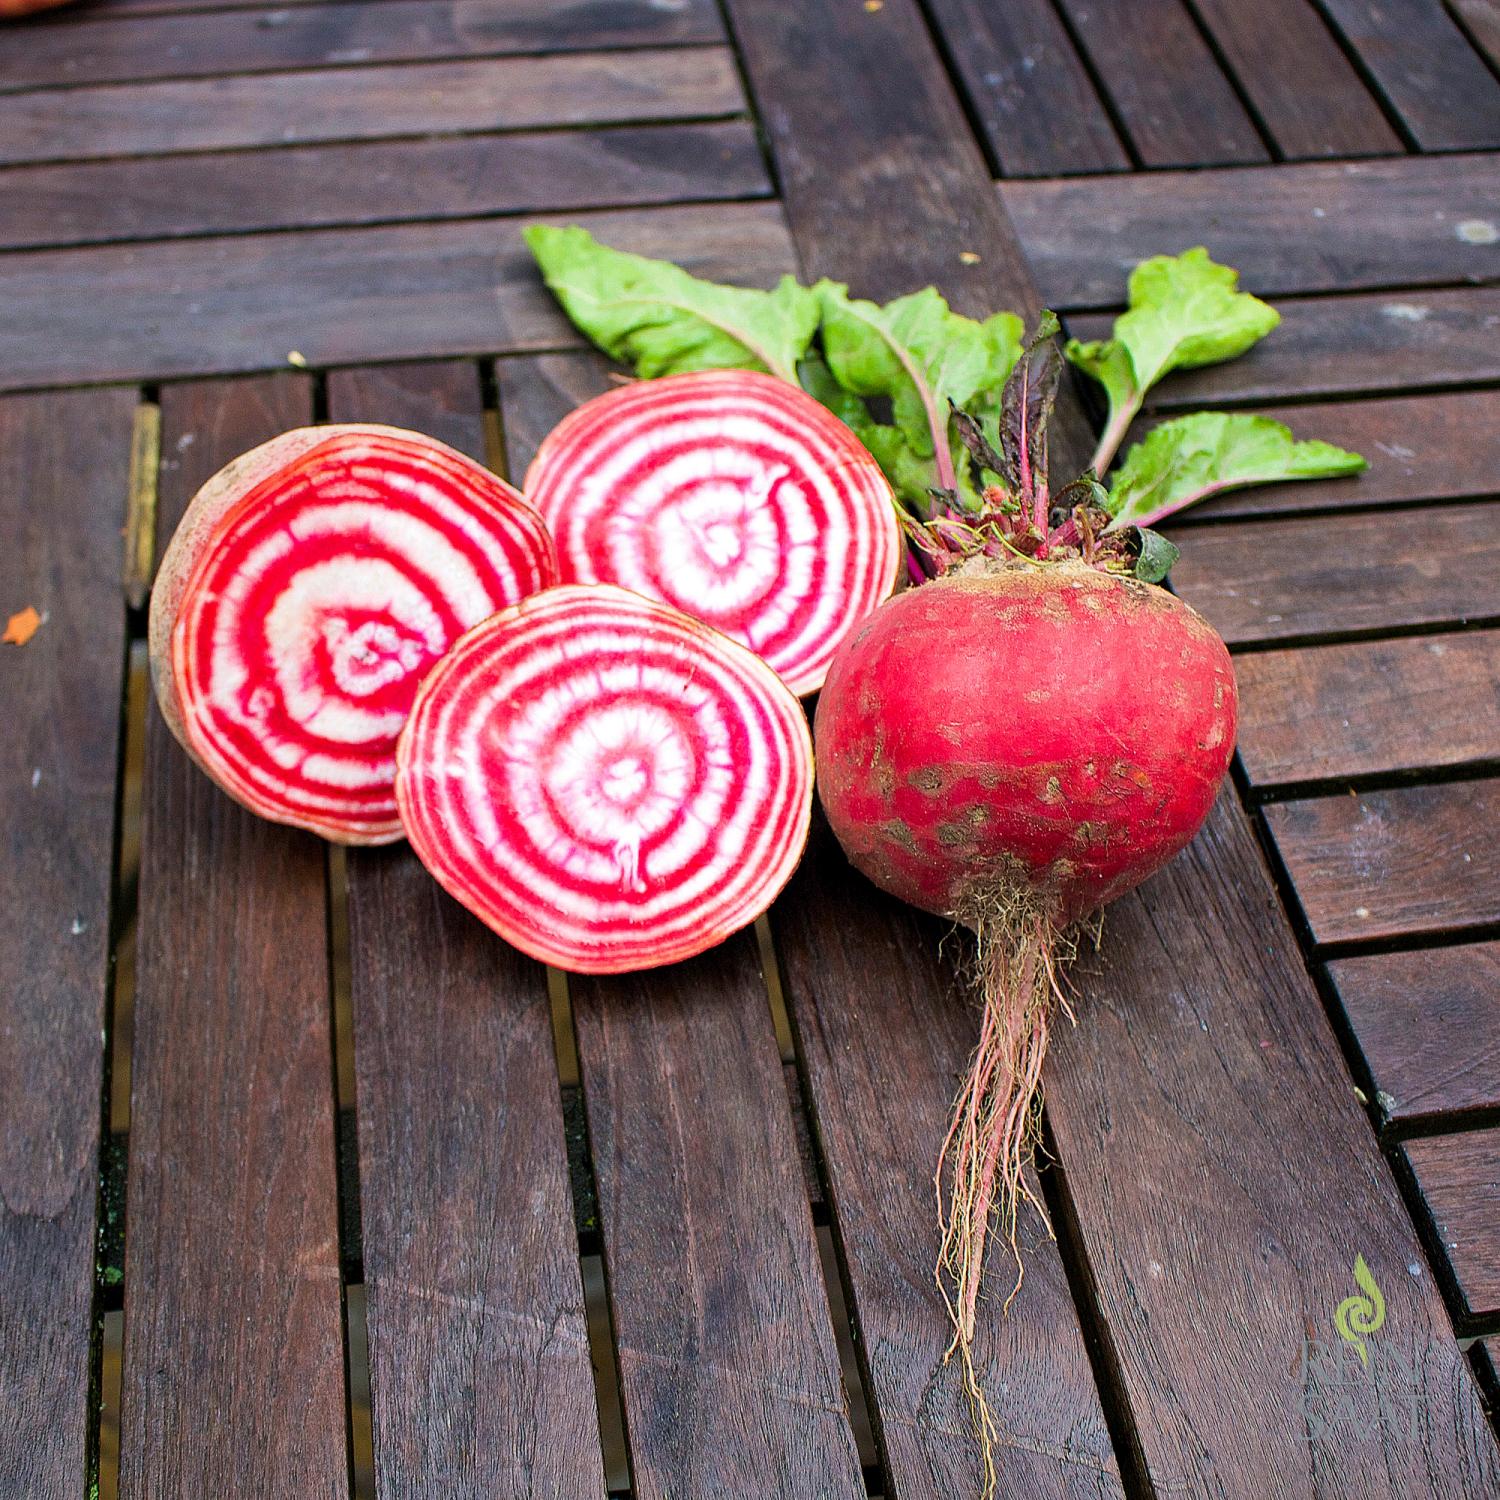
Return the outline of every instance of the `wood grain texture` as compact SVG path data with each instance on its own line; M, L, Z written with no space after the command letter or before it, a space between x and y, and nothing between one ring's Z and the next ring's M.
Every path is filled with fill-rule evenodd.
M986 4L981 0L932 0L929 10L1003 177L1127 171L1131 164L1090 77L1050 0L1013 0L1005 5Z
M611 388L610 365L593 350L532 356L511 356L497 361L495 367L500 403L503 413L507 466L516 483L520 484L543 438L573 408Z
M1317 943L1363 942L1469 929L1500 921L1500 781L1484 780L1279 803L1265 808L1266 821Z
M310 836L257 819L218 791L172 740L153 702L148 709L125 1271L129 1297L121 1381L121 1500L196 1500L210 1493L340 1500L348 1494L341 1298L333 1125L333 1081L323 846ZM194 489L229 458L312 415L308 380L284 376L263 381L168 389L162 393L164 452L173 457L160 482L159 539L164 543Z
M1138 159L1147 167L1202 166L1270 160L1268 150L1182 0L1059 0L1062 8L1111 98Z
M770 185L752 125L739 121L306 146L248 155L211 152L164 157L14 167L0 172L0 248L26 248L290 228L456 218L544 210L552 214L583 208L769 196Z
M395 65L79 88L0 96L0 164L267 146L441 133L730 115L744 111L744 101L729 51L708 47Z
M1250 7L1236 0L1193 0L1194 9L1239 83L1254 113L1282 156L1290 159L1399 153L1404 145L1315 8L1304 0L1259 0Z
M135 391L20 397L0 402L0 511L7 545L0 552L0 620L33 607L44 620L27 645L0 645L0 699L7 726L0 751L0 972L0 1264L0 1490L38 1500L72 1500L84 1492L87 1445L103 1026L109 978L111 871L125 648L121 547Z
M1256 788L1500 761L1500 632L1478 631L1243 654L1235 664L1241 699L1238 748L1246 773Z
M1049 1119L1157 1495L1277 1496L1279 1500L1407 1500L1416 1495L1480 1500L1500 1488L1500 1454L1433 1280L1407 1271L1424 1259L1392 1175L1375 1142L1233 790L1226 789L1202 834L1186 852L1107 913L1101 953L1076 964L1078 1026L1055 1034L1046 1079ZM1304 1341L1336 1341L1333 1311L1354 1289L1353 1264L1361 1253L1386 1294L1383 1340L1416 1374L1390 1362L1347 1393L1304 1384ZM1390 1402L1420 1414L1412 1424L1379 1421Z
M0 258L0 386L23 386L280 368L294 349L315 365L580 346L584 342L545 289L521 238L522 220L481 221L214 239L168 244L17 253ZM666 208L568 216L616 247L675 260L697 275L768 286L795 263L779 207L749 203L714 209Z
M1500 591L1494 586L1500 561L1500 508L1482 503L1424 508L1417 524L1397 530L1380 511L1343 516L1336 526L1312 517L1194 528L1189 536L1169 527L1181 540L1184 554L1171 573L1175 590L1206 617L1232 646L1376 632L1402 627L1490 619L1500 612Z
M1482 148L1500 146L1500 84L1443 7L1428 0L1383 0L1374 6L1362 0L1315 0L1340 31L1400 117L1420 149L1427 151Z
M1488 389L1413 397L1313 403L1259 409L1290 427L1296 437L1321 439L1364 455L1369 466L1362 474L1336 479L1258 486L1221 494L1172 519L1175 527L1191 526L1196 521L1486 497L1500 493L1500 390ZM1155 422L1147 421L1135 425L1127 441L1134 442Z
M1329 976L1376 1085L1376 1102L1388 1124L1403 1126L1467 1112L1500 1108L1500 1008L1494 999L1500 992L1500 942L1345 958L1328 965Z
M391 1500L455 1500L502 1495L527 1500L601 1493L603 1475L545 971L492 934L440 890L408 848L349 851L348 872L362 1218L376 1493ZM375 421L420 430L484 462L483 416L477 367L455 362L336 370L328 379L328 411L332 421Z
M724 34L711 5L695 0L672 6L652 5L645 0L578 0L550 5L543 0L385 0L381 3L298 4L279 12L261 7L207 12L186 23L174 16L120 16L82 10L66 24L32 26L23 35L25 44L6 48L0 59L0 90L64 84L98 84L325 66L376 64L447 58L718 41Z
M776 1042L754 941L745 932L694 960L644 974L570 978L635 1492L643 1500L678 1500L679 1496L862 1497L866 1493L845 1405L834 1340Z
M1404 1150L1414 1172L1440 1242L1448 1258L1470 1317L1486 1317L1500 1311L1500 1129L1426 1138L1408 1142Z
M1149 173L1133 177L1126 192L1112 176L1002 183L998 186L1044 294L1059 309L1123 305L1129 271L1143 258L1205 245L1216 260L1237 268L1247 289L1265 297L1500 280L1500 242L1488 234L1500 221L1494 186L1494 157L1464 155ZM1236 12L1253 19L1255 10L1235 5Z
M1294 398L1358 393L1411 392L1426 387L1478 385L1500 381L1500 285L1480 287L1281 300L1276 304L1283 321L1272 334L1234 362L1171 374L1147 397L1150 409L1171 411L1223 404L1284 401ZM1067 319L1069 332L1085 339L1107 336L1113 319L1091 314Z
M836 1221L859 1324L863 1357L893 1491L907 1500L975 1494L979 1486L978 1463L957 1368L943 1362L951 1327L933 1276L938 1240L931 1181L953 1090L977 1037L977 1015L954 976L952 954L938 956L944 928L876 892L849 868L820 817L812 846L791 886L773 909L772 923L815 1126L829 1175ZM1124 1493L1061 1259L1033 1221L1024 1227L1028 1263L1022 1293L1003 1317L997 1300L982 1305L976 1359L1000 1432L997 1454L1000 1494L1033 1497L1107 1497ZM989 1289L996 1298L1009 1289L1012 1267L995 1255Z

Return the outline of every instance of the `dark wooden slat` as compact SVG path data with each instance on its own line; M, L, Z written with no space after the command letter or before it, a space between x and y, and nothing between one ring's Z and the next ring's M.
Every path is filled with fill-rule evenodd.
M1059 0L1110 96L1139 159L1147 167L1204 166L1269 160L1269 152L1182 0Z
M0 1270L0 1490L38 1500L72 1500L85 1489L103 1027L108 980L112 842L125 647L121 547L135 391L12 398L0 403L0 506L6 543L0 555L0 620L31 606L46 618L28 645L0 645L0 700L8 726L0 747L0 973Z
M1178 592L1204 614L1232 646L1493 617L1500 609L1496 578L1500 563L1500 506L1476 504L1424 508L1399 528L1382 512L1353 514L1334 522L1308 517L1173 531L1184 549L1172 581Z
M1332 962L1327 969L1376 1085L1378 1105L1387 1122L1401 1126L1465 1112L1500 1108L1500 1008L1494 1001L1500 990L1500 943L1483 944L1355 957Z
M1127 170L1131 163L1073 43L1049 0L1013 0L1002 7L977 0L933 0L929 8L1002 175L1010 177Z
M315 365L579 346L583 342L541 284L516 220L469 222L204 240L139 248L109 247L0 256L0 384L15 387L137 377L146 371L161 377L278 368L294 349ZM568 216L618 247L674 259L696 274L766 286L794 265L780 208L765 203L702 210L675 208Z
M1142 259L1205 244L1215 258L1240 270L1245 288L1264 296L1500 280L1500 221L1493 156L1457 156L1153 173L1134 177L1125 192L1113 177L1001 183L1000 190L1046 297L1058 308L1108 307L1124 303L1127 272ZM1259 26L1255 9L1235 7ZM1421 297L1388 298L1420 303Z
M1376 6L1361 0L1316 0L1350 44L1403 121L1420 148L1430 150L1485 148L1500 145L1500 81L1490 72L1451 17L1436 0L1384 0Z
M122 1379L121 1500L212 1494L345 1497L348 1489L323 845L310 836L256 819L218 791L173 741L153 703L148 709L125 1271L128 1301ZM164 452L173 457L160 482L159 536L164 542L197 484L242 450L312 416L308 380L288 375L265 380L168 389L162 395Z
M64 84L97 84L327 66L722 40L723 32L712 6L697 0L667 7L642 0L548 4L540 0L386 0L382 3L332 3L297 5L271 22L264 7L204 13L187 22L173 16L94 17L86 10L68 25L33 26L0 59L0 90Z
M543 438L573 408L611 388L609 367L599 354L589 351L503 358L495 366L500 402L504 416L504 433L508 470L519 485Z
M953 1371L942 1364L950 1326L931 1271L937 1254L931 1179L954 1085L975 1042L975 1013L939 952L943 928L873 891L848 867L821 820L803 867L773 911L772 923L855 1299L887 1465L900 1496L968 1496L979 1484L966 1404ZM1046 1243L1030 1246L1023 1290L1006 1315L982 1317L976 1362L1000 1430L1000 1492L1031 1497L1120 1496L1121 1483L1061 1261ZM996 1255L991 1290L1008 1291L1011 1268Z
M1401 391L1424 387L1475 385L1500 381L1500 287L1488 286L1453 290L1428 290L1280 301L1281 325L1266 339L1234 362L1171 374L1147 398L1153 410L1181 410L1222 403L1283 401L1293 397ZM1084 339L1107 337L1113 319L1094 314L1068 319L1069 331Z
M1265 809L1266 819L1317 943L1362 942L1468 929L1500 921L1500 781L1424 786L1274 804Z
M0 171L0 248L22 248L340 224L358 224L711 199L769 196L770 182L749 122L696 123L297 147L257 154L207 153L158 158L25 166Z
M1321 439L1364 455L1370 465L1364 473L1346 478L1261 486L1226 492L1173 519L1179 527L1199 521L1416 502L1469 499L1500 494L1500 390L1490 389L1414 397L1319 403L1263 408L1264 414L1289 425L1296 436ZM1134 428L1129 441L1137 440L1155 421L1146 421Z
M349 851L348 868L364 1266L377 1495L395 1500L500 1494L522 1500L601 1493L603 1478L545 971L491 934L439 889L407 848ZM327 408L333 421L377 421L421 430L483 461L485 446L478 371L471 363L360 368L329 375Z
M1471 1317L1490 1316L1500 1311L1500 1129L1419 1139L1406 1143L1406 1152Z
M1239 752L1250 780L1257 788L1500 760L1500 632L1480 631L1244 654L1235 664L1240 690Z
M744 934L683 965L642 974L570 980L595 1168L635 1494L646 1500L715 1495L862 1497L866 1493L845 1405L831 1323L776 1043L753 940Z
M1309 0L1261 0L1249 7L1236 0L1193 0L1194 8L1233 71L1260 122L1283 156L1293 159L1401 152L1404 145Z
M1474 42L1495 67L1500 68L1500 7L1495 0L1446 0L1450 10L1459 18Z
M1234 794L1229 788L1197 841L1158 875L1108 910L1101 955L1077 965L1079 1025L1054 1036L1047 1083L1050 1121L1157 1495L1409 1500L1414 1495L1479 1499L1500 1488L1500 1456L1432 1278L1409 1272L1423 1257L1396 1186L1375 1142ZM1356 1292L1352 1267L1363 1254L1388 1304L1381 1346L1393 1359L1357 1388L1308 1391L1303 1375L1306 1341L1341 1348L1333 1318L1339 1302ZM1234 1419L1224 1421L1223 1360L1204 1319L1233 1339ZM1421 1412L1420 1422L1380 1420L1390 1409Z
M725 48L705 47L620 53L588 53L326 70L46 91L0 98L0 163L35 162L443 133L729 115L745 108L731 55Z

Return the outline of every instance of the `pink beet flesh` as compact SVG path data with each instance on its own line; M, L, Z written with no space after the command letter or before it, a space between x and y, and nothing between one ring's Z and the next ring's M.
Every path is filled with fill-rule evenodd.
M882 606L840 652L829 673L816 715L818 790L830 821L851 861L878 884L907 902L943 915L959 915L978 893L1028 884L1061 922L1086 914L1136 885L1187 845L1206 818L1233 752L1238 695L1227 649L1201 616L1165 590L1076 563L972 576L952 575L907 591Z

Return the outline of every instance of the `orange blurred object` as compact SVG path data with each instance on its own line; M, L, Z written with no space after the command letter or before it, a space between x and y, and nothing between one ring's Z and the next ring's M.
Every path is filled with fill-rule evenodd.
M39 11L54 8L70 2L67 0L0 0L0 19L6 19L20 17Z

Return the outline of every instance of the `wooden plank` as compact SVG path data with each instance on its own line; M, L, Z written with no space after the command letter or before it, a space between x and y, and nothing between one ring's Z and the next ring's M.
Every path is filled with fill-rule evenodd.
M545 435L573 408L611 388L610 367L599 354L589 351L510 357L497 361L495 367L501 408L508 470L519 484Z
M1465 1312L1474 1319L1500 1313L1500 1128L1409 1141L1404 1148L1465 1303Z
M8 725L0 749L0 844L0 966L7 978L0 990L0 1396L0 1490L41 1500L74 1500L86 1484L103 1028L109 979L113 832L125 654L121 550L135 394L134 390L15 398L0 402L0 505L7 544L0 551L0 620L34 607L45 619L27 645L0 645L0 698Z
M1205 166L1269 160L1269 152L1183 0L1060 0L1061 8L1107 90L1138 159L1146 167Z
M721 41L724 33L711 5L695 0L665 7L634 0L549 4L539 0L386 0L382 3L321 3L268 12L265 7L208 12L186 22L175 16L129 15L82 11L69 24L35 25L24 33L25 43L0 54L0 91L61 84L99 84L299 68Z
M1426 387L1476 385L1500 381L1500 285L1449 290L1424 290L1277 301L1282 323L1267 339L1233 362L1170 374L1148 397L1152 410L1183 410L1214 404L1281 401L1307 396L1409 391ZM1090 314L1068 319L1069 332L1086 339L1108 336L1112 318Z
M271 151L253 157L253 170L235 153L206 153L158 158L25 166L0 171L0 248L54 246L259 230L473 217L481 215L770 196L771 188L752 125L735 121L310 146Z
M938 1250L931 1182L954 1085L976 1040L976 1019L939 948L944 928L870 889L847 865L820 817L814 840L792 885L773 910L772 923L807 1089L827 1170L887 1466L897 1495L942 1497L977 1493L979 1477L966 1403L954 1370L943 1363L951 1327L932 1273ZM975 1362L1001 1433L997 1445L1001 1493L1039 1497L1120 1496L1121 1482L1061 1260L1049 1243L1029 1244L1023 1291L1003 1317L993 1302L981 1316ZM1010 1269L997 1254L991 1290L1008 1291Z
M1282 156L1293 159L1399 153L1404 145L1316 10L1304 0L1260 0L1252 8L1233 0L1194 0L1194 10L1241 86L1251 108Z
M1143 174L1132 179L1127 193L1112 176L1000 184L999 190L1050 305L1070 310L1123 304L1128 273L1141 259L1205 244L1214 258L1239 270L1246 288L1265 297L1500 280L1500 222L1493 157L1465 155ZM1258 13L1236 6L1249 21Z
M441 891L405 848L349 851L348 876L363 1243L377 1496L398 1500L475 1495L547 1498L601 1493L603 1475L545 971L494 936ZM477 368L457 362L360 368L329 375L328 410L333 421L379 421L424 431L484 462L484 422Z
M1417 146L1426 151L1492 148L1500 144L1500 84L1448 13L1433 0L1384 0L1377 6L1358 0L1315 0L1341 33L1401 118Z
M442 133L733 115L744 111L744 99L728 49L705 47L366 67L43 91L0 98L0 163L34 162Z
M1484 780L1272 804L1264 810L1266 821L1296 891L1316 944L1364 942L1464 930L1500 921L1500 781Z
M125 1271L129 1302L123 1355L120 1494L123 1500L211 1494L344 1497L348 1492L324 853L313 837L254 818L216 789L172 740L154 704L148 709ZM160 479L159 539L164 543L197 485L230 457L311 415L310 383L286 374L260 381L169 388L162 393L164 451L173 458Z
M1232 789L1226 790L1204 831L1182 856L1108 911L1100 956L1076 966L1078 1025L1054 1036L1047 1082L1049 1119L1156 1495L1319 1497L1484 1497L1500 1489L1500 1458L1473 1381L1397 1190L1347 1078L1342 1058ZM1328 1390L1309 1369L1309 1346L1341 1350L1333 1315L1342 1299L1358 1293L1352 1268L1361 1254L1384 1293L1387 1315L1370 1381ZM1225 1421L1222 1351L1204 1333L1203 1309L1215 1326L1233 1330L1234 1419Z
M1002 176L1042 176L1084 172L1119 172L1132 165L1095 87L1054 7L1046 0L1014 0L1000 7L977 0L934 0L929 9Z
M1203 526L1188 532L1171 529L1184 551L1172 574L1174 588L1207 618L1232 646L1388 631L1395 628L1493 619L1500 610L1495 580L1500 563L1500 507L1478 504L1424 508L1407 527L1394 528L1388 515L1378 512L1347 515L1334 525L1315 517L1281 519L1230 526Z
M1344 958L1328 965L1328 974L1375 1083L1377 1104L1388 1124L1407 1126L1476 1111L1500 1109L1500 1008L1494 1001L1500 990L1500 942Z
M863 1497L866 1493L841 1385L836 1349L772 1022L753 938L743 933L695 960L651 973L570 979L600 1210L635 1496L648 1500L715 1495Z
M1241 696L1238 749L1250 782L1260 790L1286 785L1500 761L1500 631L1477 631L1243 654L1235 663Z
M0 386L16 387L278 368L294 349L315 365L579 346L582 341L540 282L516 220L463 222L200 240L143 247L115 246L53 252L21 252L0 258ZM696 274L768 286L795 264L779 207L769 204L725 205L708 214L688 207L567 216L620 248L675 259Z
M1495 0L1445 0L1449 8L1460 21L1472 41L1490 61L1492 67L1500 68L1500 4Z
M1413 397L1315 403L1260 408L1267 415L1288 425L1298 437L1315 437L1365 455L1370 467L1363 473L1349 478L1259 486L1216 496L1173 520L1178 528L1202 521L1313 511L1328 512L1351 508L1479 498L1500 493L1500 390L1490 389ZM1155 421L1147 421L1134 426L1128 441L1136 441Z

